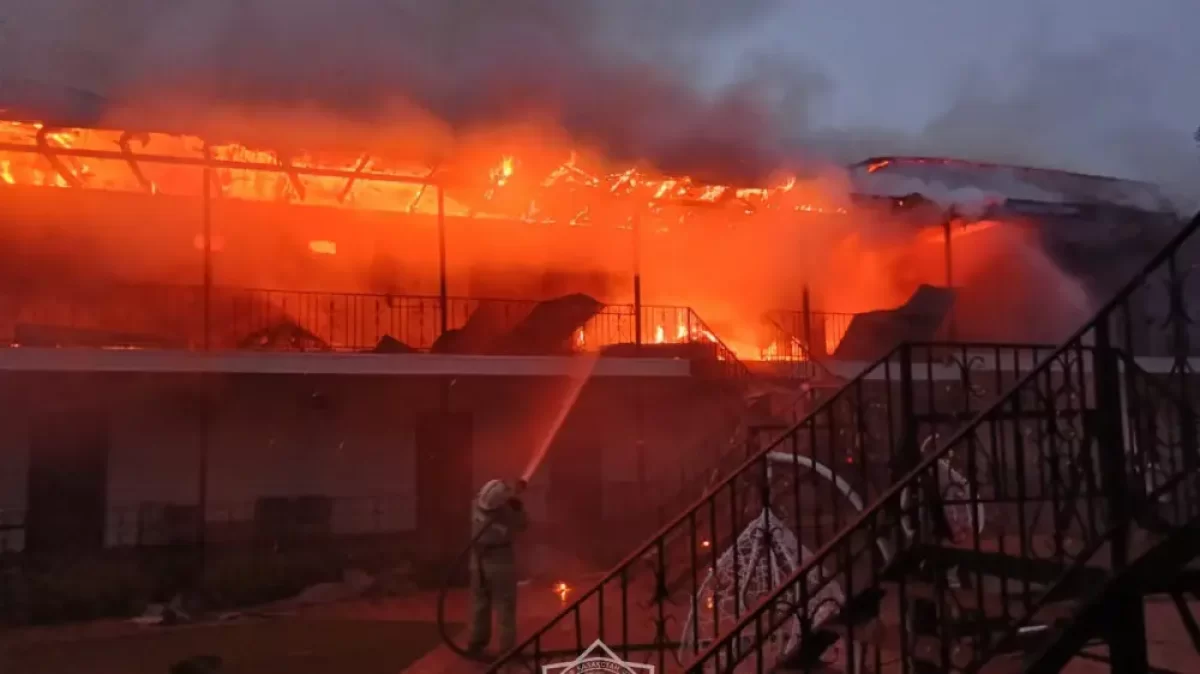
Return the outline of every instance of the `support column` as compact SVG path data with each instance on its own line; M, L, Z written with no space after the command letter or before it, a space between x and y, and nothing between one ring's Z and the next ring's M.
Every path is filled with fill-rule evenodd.
M952 232L953 220L952 216L946 216L943 223L944 245L944 283L947 290L954 291L952 245ZM952 303L948 317L948 339L953 342L956 338L955 310Z
M439 338L448 332L449 315L447 282L447 263L446 242L444 188L438 184L437 189L437 217L439 272L439 295L441 314Z
M635 388L635 445L636 477L640 495L639 506L646 502L646 486L645 421L645 402L641 380L636 380L633 384ZM633 283L636 347L639 356L643 342L642 297L641 288L641 235L640 208L633 213L632 230L633 271L634 271Z
M211 381L206 374L201 374L198 379L199 393L196 397L198 401L198 429L199 433L197 491L197 505L195 541L198 548L198 556L203 567L207 533L206 516L208 503L211 442L211 428L213 417L214 396L210 388Z
M209 376L201 373L198 383L200 391L199 447L197 485L197 505L195 541L197 564L201 571L205 565L207 529L206 521L209 487L209 457L211 449L211 437L212 401ZM211 153L206 142L203 149L205 162L202 179L203 274L203 332L202 347L205 352L211 350L212 294L213 287L211 193L212 180Z
M211 188L212 176L209 164L211 157L209 148L205 143L203 151L206 164L203 169L202 208L203 264L203 331L202 346L205 351L210 350L211 326L212 279L212 238L211 215Z
M635 211L632 217L632 228L633 284L634 317L635 335L635 343L639 348L643 342L642 327L641 263L640 218L640 211Z
M824 356L829 355L824 353L824 343L819 350L813 341L811 302L810 290L809 286L805 284L802 295L802 326L804 343L809 355L810 360L820 356Z

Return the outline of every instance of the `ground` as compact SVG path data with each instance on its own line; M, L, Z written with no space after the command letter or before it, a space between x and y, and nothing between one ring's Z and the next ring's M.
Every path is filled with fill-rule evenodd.
M484 668L460 660L441 644L434 617L436 604L434 593L419 593L405 598L351 601L293 611L279 616L226 623L172 627L145 627L115 620L59 627L10 630L0 634L0 672L7 674L167 674L172 663L187 657L207 654L220 656L226 661L222 674L260 674L267 671L297 674L471 674ZM1200 658L1192 647L1172 604L1153 598L1147 602L1147 628L1152 664L1172 673L1200 672ZM532 629L552 614L557 602L546 602L544 588L525 588L523 631ZM1086 674L1109 671L1105 665L1076 659L1066 670L1069 674ZM453 617L465 615L465 597L461 591L451 594L446 614ZM461 642L463 637L460 625L451 628ZM1200 615L1200 603L1192 602L1192 609Z
M293 674L413 674L420 672L467 672L473 669L442 645L436 622L436 592L418 592L405 597L355 600L301 608L236 621L166 627L136 625L127 621L110 620L61 626L0 630L0 672L8 674L166 674L175 661L199 655L218 655L225 661L221 674L261 674L266 671ZM557 611L561 601L546 587L528 585L521 588L524 621L521 629L531 629ZM466 590L450 591L445 614L452 620L467 616ZM465 640L461 624L448 626L460 642Z
M425 621L352 620L287 617L259 619L242 623L173 627L146 627L132 633L86 636L68 641L47 640L11 646L0 653L0 670L9 674L166 674L174 662L196 655L215 655L223 658L222 674L260 674L264 672L287 672L291 674L323 674L333 672L352 672L356 674L398 674L440 642L435 623Z

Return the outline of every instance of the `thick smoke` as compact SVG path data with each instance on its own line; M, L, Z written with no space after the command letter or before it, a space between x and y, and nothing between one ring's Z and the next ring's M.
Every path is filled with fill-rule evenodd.
M1200 66L1200 54L1188 65L1153 47L1115 39L1087 51L1032 50L1018 71L1000 79L976 72L957 87L945 110L919 131L903 133L887 129L822 129L797 141L802 147L823 149L826 155L847 162L867 155L904 154L956 157L986 162L1051 168L1149 181L1161 186L1185 214L1200 205L1200 154L1191 137L1193 129L1180 119L1200 121L1200 99L1190 100L1191 89L1177 90L1171 70ZM1047 196L1022 195L1029 199Z
M393 113L398 99L456 125L504 122L534 114L551 119L581 142L597 145L613 158L651 159L668 168L756 177L780 165L822 156L846 161L891 152L947 155L1148 179L1166 184L1181 196L1194 196L1200 167L1191 139L1177 124L1181 116L1200 118L1200 110L1178 111L1167 121L1157 109L1187 99L1172 83L1185 84L1200 54L1127 39L1081 48L1055 46L1050 29L1033 29L1001 77L989 72L973 54L959 51L989 27L969 11L941 16L956 34L943 45L913 44L910 50L963 64L961 85L950 88L942 113L917 132L901 132L889 121L889 100L879 100L875 129L818 117L817 111L836 93L871 87L869 82L833 81L817 60L836 45L782 45L777 37L814 18L783 0L641 2L525 0L497 3L484 0L349 0L335 4L305 0L241 0L233 2L126 0L101 6L82 0L50 0L10 7L0 32L0 75L97 92L119 107L164 124L164 111L153 105L182 100L255 107L316 109L367 122ZM856 59L904 59L870 43L872 33L864 27ZM181 125L200 109L175 105L170 110ZM1024 19L1034 27L1047 24L1047 9ZM931 76L914 71L914 85ZM927 13L918 2L909 15Z
M188 101L278 109L311 108L359 120L374 121L393 112L398 99L458 126L500 123L535 115L549 118L582 142L598 144L613 158L653 159L664 165L757 175L780 162L771 108L781 102L802 113L807 94L796 103L797 91L825 86L819 75L798 82L785 64L755 63L753 74L712 95L700 91L684 77L690 50L706 44L723 44L726 37L752 24L778 3L763 1L736 4L711 2L637 4L583 0L567 3L542 0L497 3L474 0L322 3L309 1L255 0L233 3L182 2L164 6L144 0L126 0L121 11L99 14L79 0L58 0L22 10L20 35L9 35L9 73L24 79L68 79L72 86L101 93L132 118L140 113L162 125L164 101ZM186 115L191 106L172 105L176 123L187 126ZM63 44L76 44L74 59L62 55ZM778 82L786 82L789 90L780 95ZM655 47L633 50L638 43Z

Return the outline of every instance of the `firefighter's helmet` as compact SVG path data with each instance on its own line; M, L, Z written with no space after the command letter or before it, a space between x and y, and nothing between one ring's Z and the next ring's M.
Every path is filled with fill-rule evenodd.
M515 496L514 490L506 481L499 479L494 479L485 484L478 494L477 499L477 505L481 510L488 511L493 511L505 505L509 500Z

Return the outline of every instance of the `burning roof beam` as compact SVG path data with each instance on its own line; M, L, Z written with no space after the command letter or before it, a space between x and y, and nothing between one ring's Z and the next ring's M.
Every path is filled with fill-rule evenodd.
M218 196L259 200L283 200L412 213L429 210L427 185L461 190L453 199L451 216L458 217L496 218L580 225L594 220L619 221L623 216L600 211L601 206L627 210L630 201L674 223L684 217L668 209L724 209L748 215L761 211L845 214L844 207L818 207L790 194L795 179L770 187L745 187L696 183L692 178L647 172L638 167L586 169L579 166L577 153L571 150L566 161L547 164L544 157L529 164L533 170L527 175L516 156L508 155L481 174L479 166L451 164L449 174L425 161L381 164L378 155L367 153L336 157L264 150L232 142L215 145L200 137L106 129L74 128L45 132L39 122L0 121L0 156L5 165L0 180L18 185L67 186L121 191L191 193L193 186L182 184L177 173L160 166L204 168ZM49 175L39 167L38 154L52 162L59 175ZM111 159L120 162L121 171L103 170ZM277 178L247 176L252 173L274 174ZM11 165L21 167L14 179ZM37 131L43 142L32 142ZM362 190L364 181L375 185ZM580 204L582 198L596 203Z
M64 165L58 157L59 151L50 147L48 140L49 127L42 126L37 132L36 137L37 146L41 153L48 161L61 179L70 186L78 188L82 186L81 182L78 178L69 168Z
M137 155L138 160L143 163L156 163L173 165L270 172L287 174L289 170L281 165L257 162L218 159L212 158L207 159L156 154ZM365 171L357 174L352 171L314 167L294 167L290 170L302 175L348 179L352 177L373 181L419 185L431 185L436 183L428 179L414 176L405 176ZM0 143L0 152L37 153L47 156L86 158L90 159L126 161L126 157L119 151L93 150L66 148L52 150L47 147L8 143Z
M338 196L338 202L343 204L349 195L359 175L364 172L371 162L371 158L369 154L364 153L360 158L353 170L353 174L348 178L343 188Z
M285 154L280 154L278 158L280 164L285 170L292 187L301 201L305 200L306 194L306 190L300 176L293 166L290 157Z
M129 144L132 139L137 138L140 144L145 145L148 137L144 134L135 134L129 130L122 133L118 143L122 154L126 157L126 161L131 171L139 183L145 188L148 193L156 193L155 185L149 180L145 176L138 165L137 160Z

